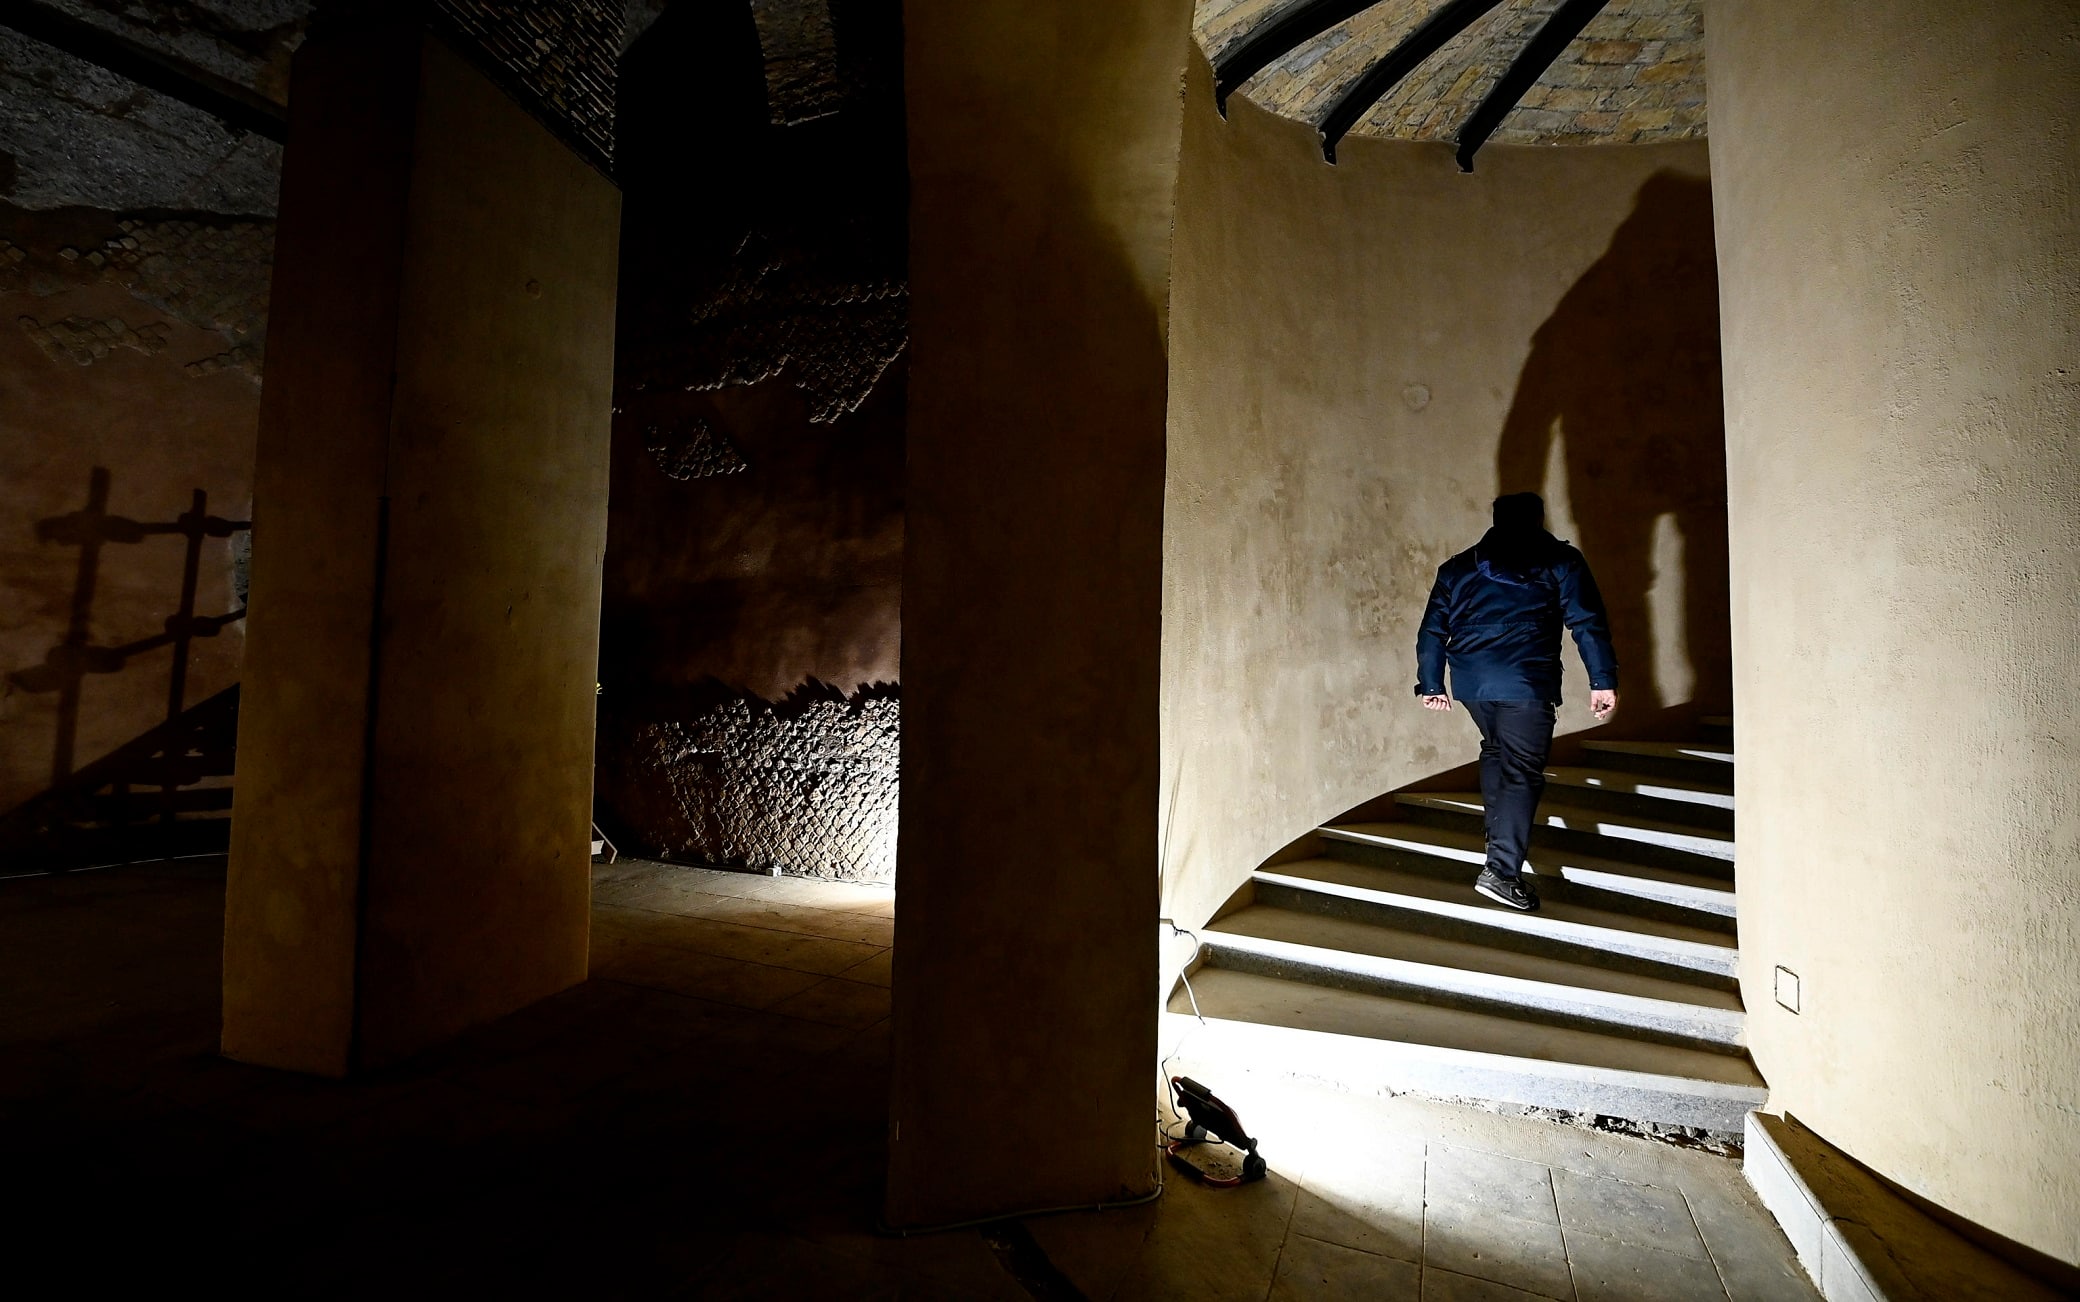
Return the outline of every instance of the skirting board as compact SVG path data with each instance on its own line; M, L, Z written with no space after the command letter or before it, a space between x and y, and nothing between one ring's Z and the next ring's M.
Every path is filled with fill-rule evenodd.
M2024 1299L2056 1299L2067 1295L2019 1270L1934 1220L1879 1183L1818 1137L1787 1119L1751 1111L1745 1121L1744 1175L1792 1244L1800 1262L1827 1302L1981 1302L2019 1302Z

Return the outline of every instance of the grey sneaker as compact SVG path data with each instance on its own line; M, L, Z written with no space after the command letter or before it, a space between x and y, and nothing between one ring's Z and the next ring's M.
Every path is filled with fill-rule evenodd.
M1506 878L1491 867L1484 867L1476 880L1475 889L1478 893L1507 907L1524 912L1536 911L1541 903L1531 884L1520 875L1515 878Z

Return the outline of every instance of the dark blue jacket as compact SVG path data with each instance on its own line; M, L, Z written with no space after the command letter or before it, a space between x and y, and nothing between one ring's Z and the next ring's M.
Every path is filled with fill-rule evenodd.
M1563 624L1572 631L1593 689L1616 689L1617 677L1606 612L1598 587L1580 551L1543 530L1507 533L1491 529L1476 546L1441 565L1417 636L1418 695L1444 694L1447 662L1457 699L1561 702L1560 632Z

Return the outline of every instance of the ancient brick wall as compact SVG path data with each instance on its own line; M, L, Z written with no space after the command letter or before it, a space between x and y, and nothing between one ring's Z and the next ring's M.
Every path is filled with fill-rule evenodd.
M551 123L571 142L603 163L611 163L614 152L615 89L625 16L623 0L433 0L433 9L488 60L509 92Z
M603 779L615 787L618 813L644 834L645 848L680 860L841 880L880 881L892 879L895 863L900 704L894 685L873 683L849 694L811 683L777 703L747 694L725 695L680 717L636 721L604 717Z
M760 0L741 9L668 9L633 47L624 68L620 170L626 190L614 460L601 634L600 822L626 848L693 862L857 880L885 880L893 871L897 762L907 236L898 7L893 0ZM697 166L689 165L686 139L702 140Z

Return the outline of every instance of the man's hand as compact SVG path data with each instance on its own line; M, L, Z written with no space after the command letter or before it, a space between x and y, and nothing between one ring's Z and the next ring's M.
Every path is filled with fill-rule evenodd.
M1422 705L1428 710L1439 711L1446 711L1452 709L1452 698L1447 694L1425 696L1421 698Z
M1618 702L1617 691L1609 689L1591 690L1589 701L1591 712L1596 721L1600 723L1608 719L1616 709Z

